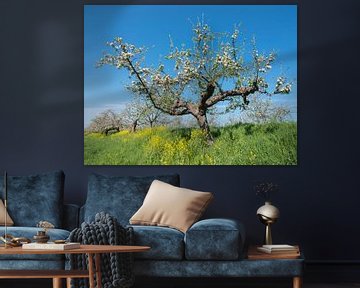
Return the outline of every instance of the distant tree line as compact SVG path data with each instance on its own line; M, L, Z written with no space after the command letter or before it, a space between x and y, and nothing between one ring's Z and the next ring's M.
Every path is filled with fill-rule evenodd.
M106 135L112 134L124 130L128 130L134 133L140 128L162 126L175 127L179 128L184 127L196 127L197 123L192 118L187 118L170 116L155 107L150 103L140 99L136 99L126 105L124 109L119 112L109 109L102 112L92 119L88 127L84 131L90 133L94 132ZM258 123L279 122L286 121L290 113L290 109L286 106L282 105L276 105L271 101L270 97L265 98L258 95L253 95L251 103L236 117L231 119L230 123ZM209 115L208 120L212 126L219 126L216 116L212 117Z

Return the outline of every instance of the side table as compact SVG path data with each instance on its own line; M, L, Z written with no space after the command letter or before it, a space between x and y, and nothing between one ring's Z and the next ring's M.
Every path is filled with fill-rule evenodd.
M286 262L283 264L289 268L293 265L294 265L298 266L298 262L304 260L302 255L301 255L300 250L299 248L299 253L293 254L288 254L284 253L278 254L269 254L261 252L260 253L257 249L258 246L253 245L248 248L247 258L248 260L257 261L281 261ZM296 272L292 275L283 275L285 276L292 277L292 281L293 283L292 287L295 288L301 288L302 284L302 271L298 272L296 268Z
M149 251L150 247L144 246L102 245L81 245L79 249L63 250L26 250L21 247L4 248L0 248L0 254L12 254L16 255L35 254L87 254L89 259L88 264L88 270L0 270L0 279L15 279L48 278L53 278L53 288L58 288L62 287L62 279L67 278L69 283L71 278L89 278L89 288L95 288L95 278L96 280L96 288L102 288L101 277L101 259L100 254L105 253L116 253L139 252Z

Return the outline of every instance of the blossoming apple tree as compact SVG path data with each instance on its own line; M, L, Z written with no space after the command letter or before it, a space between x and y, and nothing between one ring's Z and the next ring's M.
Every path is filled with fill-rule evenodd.
M286 82L285 77L278 77L272 92L268 91L269 85L266 79L266 75L271 68L276 56L273 52L266 55L258 52L254 46L250 54L251 61L245 60L244 53L246 48L240 42L239 31L236 26L233 33L214 33L206 23L198 22L193 28L192 47L175 47L170 37L170 52L165 58L170 65L159 64L155 67L145 67L144 62L147 49L127 43L121 38L117 37L111 42L107 43L112 49L112 53L104 54L97 66L110 65L118 69L126 69L133 80L128 87L131 91L148 101L157 109L167 114L175 116L186 115L193 115L209 142L213 141L207 117L208 113L213 110L218 103L225 103L226 107L225 111L230 111L236 109L245 109L249 102L249 95L259 93L271 95L276 93L287 94L291 91L291 84ZM171 71L165 71L171 64L175 68Z

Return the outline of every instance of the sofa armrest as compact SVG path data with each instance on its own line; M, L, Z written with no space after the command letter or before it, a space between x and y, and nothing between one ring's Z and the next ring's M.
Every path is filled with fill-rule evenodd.
M185 258L189 260L234 260L239 258L243 249L245 238L245 230L243 225L237 220L220 218L215 218L213 219L207 219L196 222L186 233L185 238Z
M63 228L70 231L78 227L79 225L79 206L74 204L64 204L63 209Z

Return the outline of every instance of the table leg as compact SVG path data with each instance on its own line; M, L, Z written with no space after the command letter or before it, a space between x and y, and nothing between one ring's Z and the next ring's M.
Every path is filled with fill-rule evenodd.
M88 263L89 279L89 288L95 288L94 277L94 263L93 258L94 254L90 253L87 254L88 258Z
M95 262L96 276L97 284L97 288L102 288L101 270L101 256L98 252L95 256Z
M71 278L66 278L66 286L67 288L71 288Z
M53 278L53 288L62 288L62 279L60 278Z
M301 288L302 280L302 278L298 276L294 277L293 278L293 288Z

